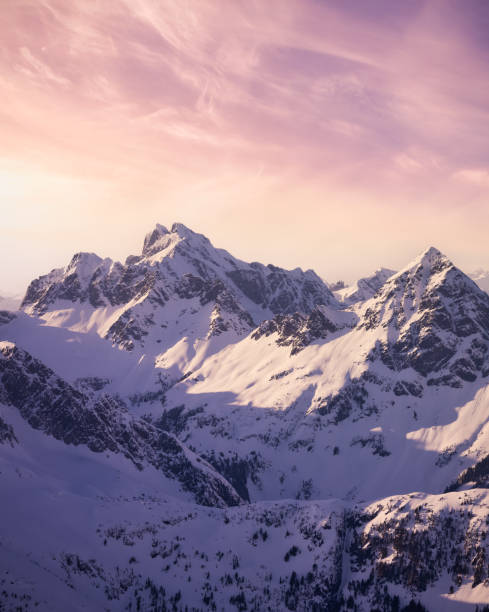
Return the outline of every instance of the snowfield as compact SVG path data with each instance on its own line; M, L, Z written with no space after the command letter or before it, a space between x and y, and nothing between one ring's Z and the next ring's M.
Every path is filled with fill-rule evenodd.
M428 249L399 272L383 269L352 287L333 291L313 272L240 261L180 223L169 230L160 224L146 236L141 255L129 256L124 264L85 253L76 254L68 265L31 282L19 311L0 310L0 486L2 493L0 529L0 610L386 610L472 610L489 602L489 492L489 295L436 249Z

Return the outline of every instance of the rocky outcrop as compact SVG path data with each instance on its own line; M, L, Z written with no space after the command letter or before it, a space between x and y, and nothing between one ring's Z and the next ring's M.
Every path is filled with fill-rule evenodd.
M235 269L227 273L229 277L242 293L252 301L275 314L292 314L296 312L309 313L318 305L334 304L334 299L322 280L310 269L304 273L300 270L287 271L270 264L266 266L257 263L253 263L246 268Z
M171 434L143 420L131 418L122 399L106 394L96 397L91 397L71 386L38 360L11 343L0 343L0 402L16 407L30 426L68 444L87 446L91 451L99 453L106 451L123 454L141 470L146 466L151 465L162 471L167 477L177 480L183 489L192 493L197 503L212 506L235 505L241 503L241 499L229 483L214 472L210 465L186 448Z
M6 422L3 418L0 417L0 444L4 444L8 443L10 446L14 446L18 441L12 426Z
M102 333L115 344L129 351L145 344L149 331L160 313L167 307L168 315L161 323L165 326L172 326L177 312L191 309L194 321L189 321L189 327L199 328L197 321L205 312L208 319L208 327L203 337L210 337L231 331L243 336L272 314L311 313L319 305L328 305L334 309L340 307L326 284L311 270L304 272L299 269L288 271L275 266L256 263L248 264L238 260L225 251L214 248L207 238L180 224L174 224L170 230L159 225L145 237L141 256L129 256L123 264L88 253L77 253L66 268L56 270L35 280L29 286L21 306L27 313L37 316L45 316L51 311L71 309L76 305L88 310L83 321L94 311L118 307L118 315ZM70 325L78 323L70 317Z
M379 504L366 508L365 512L350 516L349 522L352 527L348 551L351 561L351 574L348 589L354 601L361 601L368 593L370 603L379 605L388 584L409 590L418 597L446 576L451 584L449 591L453 593L463 582L474 588L489 578L486 560L489 552L486 540L487 526L484 514L467 507L477 502L479 497L476 493L459 499L451 497L449 505L447 499L434 496L419 499L421 494L383 500Z
M342 312L344 313L332 312L326 308L318 306L307 315L298 312L288 315L276 315L273 319L265 321L253 332L252 338L256 340L276 334L275 339L278 346L291 346L291 355L296 354L316 340L326 339L336 332L346 328L351 328L355 326L356 318L352 313Z
M412 368L427 380L427 384L459 386L465 381L473 381L479 376L487 376L489 372L489 296L478 288L475 283L453 265L448 259L435 249L430 249L410 267L392 277L386 284L378 296L369 302L363 314L360 326L368 330L381 326L390 330L389 340L379 341L370 358L379 358L390 369L396 371Z

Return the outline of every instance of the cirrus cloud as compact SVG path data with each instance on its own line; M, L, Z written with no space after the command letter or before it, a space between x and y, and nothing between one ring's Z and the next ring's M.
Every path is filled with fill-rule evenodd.
M2 248L15 253L24 228L10 211L12 182L19 182L15 204L26 211L22 219L39 218L39 206L47 206L44 231L57 227L62 239L48 248L53 265L62 262L74 245L122 257L154 221L168 223L177 218L210 234L212 239L244 257L261 257L284 264L312 266L325 276L359 275L380 264L395 267L427 243L436 243L468 266L486 256L480 229L487 222L489 115L489 87L486 77L489 48L484 26L489 20L489 6L476 0L410 0L405 2L333 0L326 2L290 0L250 1L108 0L92 3L57 0L13 0L0 17L3 35L0 45L0 115L2 172L11 173L2 197L2 215L11 236ZM79 201L71 195L84 184L88 224L79 220ZM21 182L35 183L39 199L20 187ZM311 253L309 244L326 244L330 250ZM26 282L33 272L27 267L16 277ZM354 254L359 243L366 252L361 262ZM113 238L108 239L103 227L114 226ZM294 240L296 254L286 247ZM96 223L100 230L83 230ZM76 222L68 223L70 208ZM65 213L55 216L56 205ZM47 248L39 237L38 248Z

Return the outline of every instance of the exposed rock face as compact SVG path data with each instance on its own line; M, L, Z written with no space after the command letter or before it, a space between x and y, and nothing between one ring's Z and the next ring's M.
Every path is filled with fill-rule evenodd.
M222 453L216 453L212 451L204 457L212 466L232 484L234 488L245 501L251 502L247 486L249 480L257 484L259 483L258 472L265 467L257 453L252 451L249 456L243 458L239 457L236 453L232 453L227 456Z
M16 437L13 429L11 425L6 422L0 416L0 444L9 443L12 447L16 443L18 443L17 437Z
M372 383L379 386L383 383L367 371L363 373L360 377L349 381L340 389L324 398L319 399L318 413L328 418L328 422L336 425L354 415L358 418L358 415L367 416L377 412L377 408L370 398L367 388L367 383Z
M188 322L188 327L201 328L197 320L207 316L207 328L201 337L219 335L228 330L240 335L248 334L256 325L273 314L299 312L307 314L322 304L337 308L337 301L326 285L314 272L297 269L289 271L273 266L239 261L223 250L214 248L207 238L190 230L181 224L174 224L170 231L159 224L145 238L141 256L129 256L124 265L92 254L80 253L74 256L67 268L56 270L31 282L21 306L29 315L46 316L53 312L81 307L89 314L69 319L71 326L89 318L92 312L97 310L102 313L96 320L104 319L106 310L117 309L109 324L101 325L98 332L122 348L130 350L137 346L143 346L153 325L168 326L172 322L167 318L161 320L163 308L174 313L177 309L191 311L192 319Z
M314 309L317 305L334 303L334 298L325 291L325 285L313 271L309 270L304 273L300 270L287 271L270 264L266 267L257 263L252 263L249 267L233 270L227 273L233 282L243 294L247 296L250 300L266 309L270 309L273 314L291 314L297 311L307 313Z
M149 464L159 469L168 477L177 480L185 490L192 492L197 502L204 505L217 506L240 504L242 500L227 481L216 474L208 464L187 449L172 435L142 420L131 418L122 400L107 394L93 398L69 385L43 364L21 349L10 343L0 343L0 403L17 407L22 417L33 427L67 444L86 445L91 451L99 453L106 451L123 454L141 470ZM0 424L3 438L14 439L13 432Z
M263 336L267 337L276 333L276 343L280 346L291 346L291 354L294 355L316 340L324 339L341 330L353 328L356 322L356 317L352 313L332 311L324 307L319 306L306 315L299 312L287 315L276 315L273 319L265 321L253 332L252 338L258 340Z
M380 326L386 327L391 331L389 340L380 342L374 352L391 370L400 371L410 367L427 379L427 383L433 385L440 384L460 386L463 381L474 381L478 375L486 376L489 372L488 352L489 346L489 296L438 251L432 247L412 266L389 279L378 296L368 303L360 325L367 329L373 329Z
M44 314L56 300L64 300L70 302L82 302L89 301L93 305L104 304L101 300L98 280L102 273L102 268L106 269L113 263L108 259L104 260L92 253L76 253L66 268L53 270L48 274L32 281L29 286L20 307L26 310L28 306L33 313Z
M349 523L353 528L349 539L350 543L351 581L348 587L354 601L360 601L368 592L372 603L382 601L382 592L386 584L397 585L410 590L419 596L447 575L452 585L451 592L464 582L474 588L488 579L486 558L489 552L486 542L487 527L484 513L477 508L480 495L472 493L463 498L452 496L443 503L435 496L414 495L390 498L369 507L363 513L349 517ZM468 509L467 505L471 506L475 511Z
M427 388L437 386L462 388L464 384L489 375L489 298L471 280L436 249L430 248L406 268L388 279L378 293L359 310L360 321L357 326L358 331L380 332L379 338L367 356L367 371L357 378L347 379L340 390L319 401L319 412L336 424L354 415L368 416L378 411L378 390L391 394L395 397L422 398ZM374 373L378 361L393 373L380 380Z

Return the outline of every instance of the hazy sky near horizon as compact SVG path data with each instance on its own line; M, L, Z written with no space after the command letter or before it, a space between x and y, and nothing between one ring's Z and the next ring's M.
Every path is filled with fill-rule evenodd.
M240 258L291 267L313 268L327 280L352 280L381 266L399 268L430 244L436 246L466 270L489 266L489 3L485 0L244 0L69 0L6 0L0 16L0 203L2 224L0 294L21 292L31 278L68 263L73 252L84 250L119 259L140 251L144 235L156 223L182 222Z

